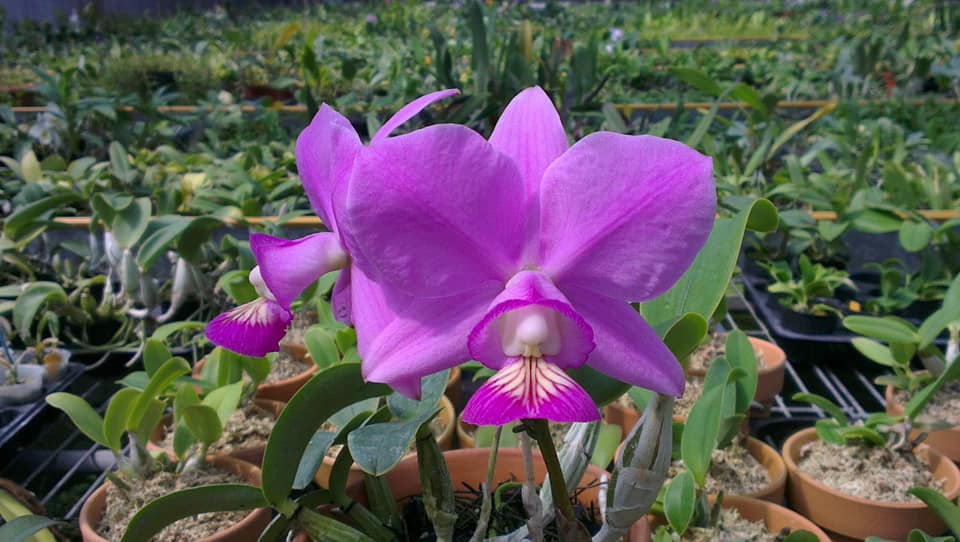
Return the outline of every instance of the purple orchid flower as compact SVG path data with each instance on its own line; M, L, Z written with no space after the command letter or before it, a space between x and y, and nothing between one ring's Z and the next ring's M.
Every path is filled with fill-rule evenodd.
M383 297L400 316L387 325L362 356L365 379L386 383L402 392L418 391L420 377L474 359L497 371L468 402L462 418L472 424L501 425L520 418L543 418L563 422L598 420L597 405L565 371L585 365L625 382L678 397L685 383L679 363L630 303L660 296L681 277L708 237L716 208L711 159L678 142L649 136L630 136L604 132L592 134L570 147L554 105L539 87L520 93L507 107L488 141L464 126L439 125L374 143L357 156L347 194L337 215L350 232L345 238L356 266L380 285Z
M249 280L261 297L217 316L206 328L206 336L215 344L244 355L258 357L277 350L293 317L289 307L302 291L324 274L338 269L342 270L333 289L332 302L335 317L343 323L357 326L358 350L362 354L370 337L394 317L376 285L354 267L343 241L344 233L335 213L335 199L344 197L355 159L363 148L360 138L348 120L324 103L309 126L299 136L296 145L297 164L307 196L313 209L330 231L314 234L295 240L287 240L263 234L251 234L250 244L258 265L250 272ZM403 107L381 127L371 140L371 145L386 139L391 132L434 102L456 94L456 89L435 92L417 99Z

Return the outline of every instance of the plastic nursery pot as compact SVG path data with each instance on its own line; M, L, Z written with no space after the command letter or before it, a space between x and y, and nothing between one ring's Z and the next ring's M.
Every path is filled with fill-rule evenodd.
M788 329L800 333L820 335L825 335L832 334L836 329L839 323L839 319L836 314L830 313L822 315L816 315L796 312L785 307L779 306L783 326Z
M246 447L237 449L227 454L223 454L249 463L258 467L262 465L263 456L265 449L265 445ZM163 448L162 443L166 436L167 431L169 431L172 421L172 414L166 414L150 436L150 441L147 448L154 449L163 450L169 455L173 456L173 451ZM257 398L254 403L260 408L272 414L275 419L287 404L282 402Z
M477 489L485 480L490 449L484 448L451 450L443 453L450 475L454 491L463 490L467 486ZM419 475L419 468L416 457L408 456L384 476L398 504L422 493ZM521 449L517 448L501 448L498 452L493 479L498 482L510 480L521 481L525 478ZM577 494L578 501L587 509L598 509L600 484L596 483L608 473L593 465L589 465L579 484L586 488ZM366 493L362 479L347 484L346 493L352 498L367 505ZM541 455L534 450L534 477L537 484L542 483L546 475L546 469ZM625 539L631 542L642 540L638 537L649 530L645 520L640 520L632 527Z
M758 491L747 493L743 497L761 500L777 504L784 504L784 500L787 478L787 471L785 463L780 454L775 449L756 438L748 437L745 446L748 451L766 471L769 483ZM614 457L619 457L626 441L620 443Z
M903 540L912 529L919 529L934 535L944 532L946 528L943 522L922 502L902 503L876 501L844 494L816 480L798 468L797 464L803 446L818 439L814 428L807 428L796 433L787 439L783 447L783 456L788 472L788 498L793 508L823 528L843 536L861 539L872 536L895 540ZM928 446L920 445L913 452L928 465L934 477L943 481L942 493L949 499L954 500L960 492L960 471L954 463Z
M764 406L765 411L769 411L769 406L782 389L784 380L786 355L782 349L774 343L754 337L747 337L758 358L762 358L764 365L758 368L758 380L754 400ZM705 377L706 371L698 369L688 369L687 373L692 376Z
M928 445L954 462L960 461L960 427L954 427L948 429L928 432L926 439L922 442ZM896 391L893 387L888 385L885 390L886 412L893 416L899 416L903 414L904 410L904 406L898 402L895 396ZM911 440L919 438L921 432L916 430L912 430L910 436Z
M17 377L20 382L15 384L5 384L8 375L6 369L0 369L0 406L21 404L35 400L42 395L43 387L43 380L46 370L42 365L18 365L17 370Z
M809 531L822 542L831 542L831 538L822 530L810 520L795 512L780 505L767 501L753 498L738 496L724 496L722 508L735 508L744 519L754 522L763 522L769 533L777 533L789 528L790 532L801 530ZM636 541L649 542L652 538L649 528ZM654 527L659 526L659 522Z
M262 383L257 387L256 398L277 401L284 403L289 402L290 398L319 370L319 367L309 359L303 362L308 364L308 368L304 371L297 375L274 383ZM206 358L202 358L194 367L193 373L194 377L199 377L206 360Z
M239 522L227 529L212 536L201 539L200 542L245 542L257 539L270 520L271 514L270 509L260 508L252 511ZM98 528L105 511L106 505L107 482L92 493L81 508L79 520L83 542L107 542L104 538L98 534ZM254 465L228 456L218 455L207 456L209 462L221 469L241 476L249 483L259 487L261 483L261 470Z
M441 449L446 451L453 449L454 443L456 413L450 400L446 396L441 396L439 403L442 409L437 416L444 428L442 432L436 439ZM329 456L325 456L314 477L314 481L320 488L327 489L329 485L329 478L335 460ZM348 486L355 482L363 480L363 471L354 463L348 476ZM412 452L405 457L415 456L415 452Z

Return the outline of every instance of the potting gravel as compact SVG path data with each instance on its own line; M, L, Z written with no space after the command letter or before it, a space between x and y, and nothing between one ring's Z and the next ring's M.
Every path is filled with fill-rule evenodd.
M770 482L766 469L750 454L746 447L735 441L725 449L714 449L705 485L706 493L711 494L722 492L729 495L746 495L760 490L767 486ZM674 462L668 475L671 479L684 468L682 461L678 460Z
M908 503L921 501L905 493L909 488L920 486L939 490L943 486L942 481L934 479L926 464L911 452L904 450L892 450L886 447L842 446L815 440L802 447L797 466L814 479L845 494L876 501Z
M118 542L131 518L146 504L154 499L174 491L216 483L246 483L245 479L233 473L219 470L209 464L178 475L167 472L159 472L146 481L131 480L118 473L122 480L130 485L132 489L128 494L111 483L107 489L107 506L99 527L99 533L110 542ZM182 542L201 539L226 529L240 521L249 512L237 511L199 514L176 522L168 526L150 540L154 542Z
M310 369L310 364L295 359L286 352L281 350L271 364L271 369L263 383L267 384L271 384L297 376Z
M777 542L783 539L780 532L770 533L762 522L752 522L742 517L736 509L730 508L723 508L717 526L710 528L701 528L693 527L689 529L680 540L687 542Z

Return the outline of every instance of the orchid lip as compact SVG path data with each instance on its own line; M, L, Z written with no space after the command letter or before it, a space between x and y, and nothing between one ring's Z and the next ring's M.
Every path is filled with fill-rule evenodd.
M212 343L246 356L260 357L279 349L279 343L286 333L286 328L292 320L292 315L289 310L278 303L265 297L261 297L253 301L234 308L217 316L206 328L206 335Z
M599 413L594 403L584 390L558 366L546 360L535 347L531 347L525 355L498 371L479 389L466 406L462 416L465 422L480 425L502 425L523 418L544 418L559 422L583 422L599 420Z

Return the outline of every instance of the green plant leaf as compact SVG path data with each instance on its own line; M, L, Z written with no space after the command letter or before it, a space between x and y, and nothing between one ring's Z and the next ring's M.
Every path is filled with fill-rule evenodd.
M696 493L694 479L689 471L683 470L674 477L667 487L664 497L663 507L666 518L671 527L677 534L682 536L687 529L693 517L696 498Z
M120 542L134 542L140 540L148 540L165 527L180 519L202 513L253 510L268 505L258 487L242 484L214 484L172 492L148 503L131 519Z
M110 143L108 150L112 171L115 177L119 180L125 183L131 183L136 173L131 167L128 154L123 145L116 141Z
M293 396L276 421L265 451L263 463L263 494L271 504L283 503L291 493L300 460L309 441L320 427L332 414L360 400L388 395L393 392L387 385L363 382L359 363L342 363L319 371Z
M214 409L220 419L221 425L225 424L230 417L237 408L240 402L242 396L244 383L240 380L235 383L219 387L213 390L203 398L202 403Z
M441 411L440 407L435 407L408 420L400 422L392 422L367 425L350 432L347 439L350 452L358 466L365 472L374 476L381 476L393 468L409 452L409 446L415 437L418 430L423 424L427 423Z
M819 542L820 538L808 531L800 530L795 530L790 532L783 540L783 542Z
M749 409L756 392L758 377L756 355L750 342L742 331L736 330L728 334L725 347L726 358L732 367L740 369L744 374L735 380L736 388L736 413L746 413Z
M875 234L895 232L899 231L903 222L902 218L892 211L881 210L877 209L865 209L849 214L854 228L862 232Z
M152 204L149 197L136 198L132 204L116 212L110 225L110 229L118 245L125 249L131 248L139 241L148 227L151 215Z
M209 445L219 440L222 435L223 425L217 412L213 407L203 404L187 406L182 413L182 419L190 431L196 439L205 445Z
M33 282L28 285L18 297L13 310L13 324L22 338L29 337L32 324L40 308L46 304L55 303L68 303L67 294L59 284L52 282Z
M162 341L167 339L175 333L193 330L202 330L206 328L206 322L192 321L179 321L165 324L157 328L150 337Z
M23 206L19 207L5 219L3 231L6 236L15 241L20 239L25 234L32 230L46 213L57 210L69 205L83 201L83 195L72 192L53 195Z
M104 421L88 402L79 396L63 392L51 393L46 398L46 403L65 412L77 428L89 438L96 443L109 448L110 444L104 433Z
M860 335L889 342L908 343L918 343L920 338L916 330L910 325L902 321L887 317L876 317L855 315L844 318L843 325L848 329Z
M729 384L736 378L742 375L742 371L730 367L723 358L719 358L711 365L704 383L703 395L698 400L689 414L681 443L681 455L685 466L690 472L699 487L703 487L713 451L716 447L720 436L721 425L726 416L727 405L732 405L727 395L736 391Z
M422 378L421 385L421 400L410 399L400 394L395 393L387 397L387 406L397 419L410 419L428 410L433 410L443 396L450 373L449 369Z
M172 248L173 244L180 235L190 225L190 219L177 216L172 222L158 229L147 236L140 245L137 255L137 263L140 268L144 270L150 269L158 257L164 254L167 250Z
M37 515L26 515L14 518L4 523L0 528L0 540L7 542L57 542L52 533L46 530L51 527L62 526L68 525L64 522Z
M947 498L937 491L926 487L916 487L906 491L911 495L915 496L929 506L946 525L951 532L956 536L960 536L960 509L954 502Z
M166 361L172 357L170 352L165 343L158 339L151 337L145 341L143 356L144 367L147 375L152 377L156 372Z
M862 337L857 337L851 340L852 345L863 355L872 361L885 366L894 367L902 365L894 356L890 348L874 340ZM897 345L902 343L893 343Z
M722 300L735 269L745 231L749 229L762 232L773 231L778 226L777 209L767 200L759 199L746 206L732 218L717 219L708 239L691 266L671 289L657 298L641 304L641 312L649 323L655 327L688 313L697 313L705 320L709 320Z
M672 323L663 335L663 341L677 359L685 359L697 349L708 332L708 321L700 315L695 313L687 313Z
M122 437L127 428L127 421L133 405L142 392L132 388L125 388L118 391L111 399L104 416L103 432L109 448L114 451L118 451L122 449Z
M195 265L199 265L203 264L202 247L209 239L213 231L222 226L225 223L220 219L213 216L201 216L193 218L183 232L181 233L177 242L177 251L180 257Z
M723 92L719 84L708 75L700 69L688 67L670 67L670 73L685 83L701 91L714 97L719 97Z
M614 458L617 448L620 443L622 435L622 428L618 425L601 422L596 443L591 458L590 463L604 469L608 467Z
M304 341L311 358L321 369L331 367L340 361L340 354L335 340L335 336L318 324L314 324L304 334Z
M907 417L912 420L918 415L932 398L946 383L951 382L960 378L960 363L953 362L933 382L924 387L910 398L904 408L904 412Z
M43 176L41 165L37 158L35 153L31 150L28 150L22 157L20 165L22 178L29 183L39 182Z
M166 361L149 380L142 393L132 407L128 421L128 425L139 425L139 421L149 410L151 402L162 394L178 377L192 373L188 363L183 358L175 357Z
M826 412L830 416L841 426L847 426L849 423L847 417L841 408L830 400L820 395L809 393L797 393L792 396L793 401L807 402L820 408Z
M904 221L899 230L899 240L904 249L910 252L919 252L928 246L933 237L933 229L925 222Z

